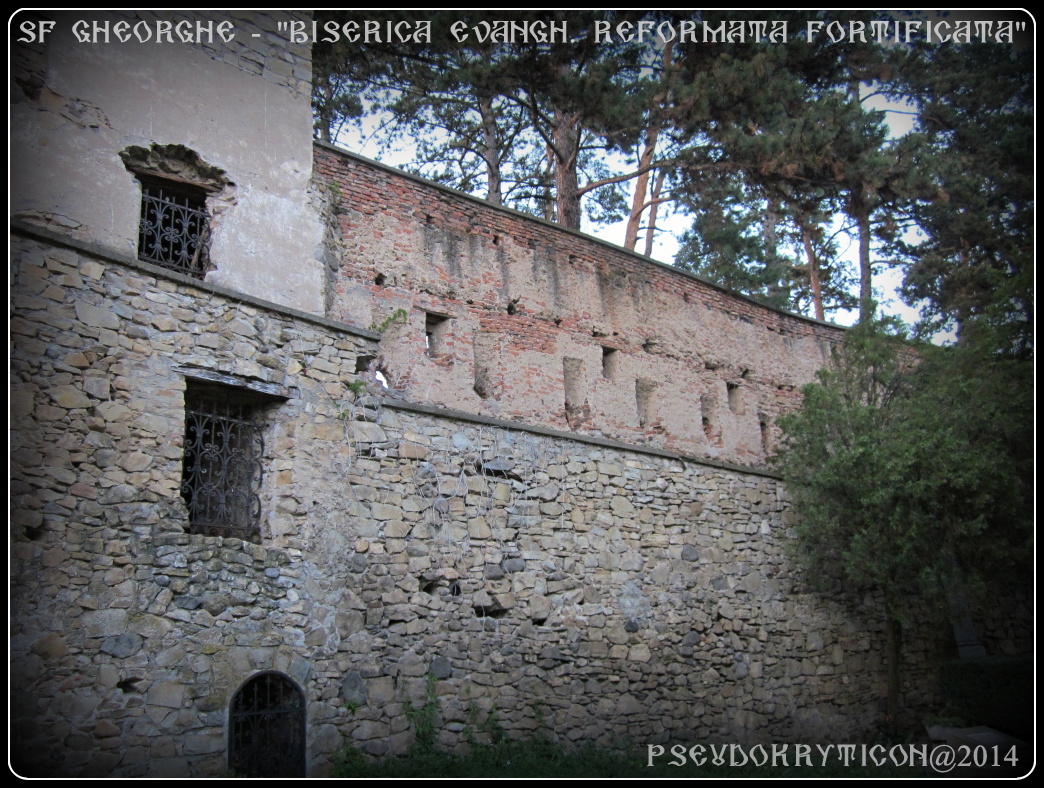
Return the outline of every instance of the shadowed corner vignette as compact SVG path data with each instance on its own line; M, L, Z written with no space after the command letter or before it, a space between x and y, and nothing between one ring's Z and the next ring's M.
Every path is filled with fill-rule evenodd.
M776 308L635 252L314 140L312 41L295 41L288 31L311 28L310 12L22 11L12 19L11 194L11 769L22 777L329 777L348 752L380 760L426 747L460 753L503 737L614 749L628 742L664 762L709 741L784 747L860 741L883 726L885 635L877 597L822 596L791 557L795 519L787 490L771 462L782 436L776 420L792 411L846 332L837 325ZM950 621L907 621L902 692L910 726L942 702L936 669L954 650ZM960 619L973 647L1027 654L1032 609L1016 588L989 623Z

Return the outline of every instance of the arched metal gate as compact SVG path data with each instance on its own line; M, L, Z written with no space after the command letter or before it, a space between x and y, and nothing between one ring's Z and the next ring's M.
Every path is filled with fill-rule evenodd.
M264 672L253 677L242 685L233 698L230 711L229 752L229 767L238 777L304 777L306 772L305 759L305 706L303 694L289 678L277 672Z

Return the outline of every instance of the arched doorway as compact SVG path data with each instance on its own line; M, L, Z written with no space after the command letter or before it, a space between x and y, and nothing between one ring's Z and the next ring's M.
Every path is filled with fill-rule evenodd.
M246 681L234 695L230 708L229 749L229 769L239 777L304 777L306 772L305 759L305 704L303 694L289 678L278 672L263 672Z

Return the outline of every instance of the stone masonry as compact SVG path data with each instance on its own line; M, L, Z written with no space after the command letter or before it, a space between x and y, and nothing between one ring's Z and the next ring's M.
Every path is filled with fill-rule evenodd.
M423 702L429 674L439 703L439 743L454 748L491 714L515 737L543 729L568 741L813 740L870 730L879 716L881 640L873 615L862 618L810 594L787 558L786 496L772 475L707 464L669 452L469 416L349 389L359 356L373 353L379 336L248 299L141 264L99 255L26 228L20 234L14 296L13 479L13 731L29 772L119 776L220 774L226 767L227 705L236 687L255 670L280 670L304 687L308 703L308 754L311 772L320 775L344 741L377 755L404 751L413 737L404 704ZM180 496L185 378L218 372L273 387L286 398L267 409L261 544L189 533ZM926 652L913 648L908 697L919 698L916 664Z

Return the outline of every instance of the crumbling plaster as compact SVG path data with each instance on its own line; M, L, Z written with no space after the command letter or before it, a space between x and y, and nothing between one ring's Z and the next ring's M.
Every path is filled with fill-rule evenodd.
M139 184L118 155L130 146L182 144L225 172L234 185L223 204L210 206L214 214L210 281L313 313L323 313L326 281L321 257L324 226L309 196L311 169L307 141L311 135L310 94L300 88L310 74L307 48L298 47L296 75L292 47L273 31L277 17L262 18L266 37L250 45L282 54L280 60L259 54L249 63L280 62L282 80L259 78L233 59L217 60L205 47L149 42L79 43L72 33L73 20L114 22L128 15L69 12L50 15L59 22L45 47L20 47L24 65L11 113L12 145L19 154L12 158L12 216L61 229L127 254L136 255L141 194ZM240 29L240 41L250 34Z
M332 195L340 231L340 268L332 296L331 315L357 324L385 326L378 362L393 388L415 401L653 445L731 462L764 466L778 441L777 417L799 405L801 386L811 381L843 333L839 327L771 309L615 246L472 198L324 145L316 145L316 174ZM451 317L437 354L424 345L427 313ZM603 366L604 353L616 351L611 372Z

